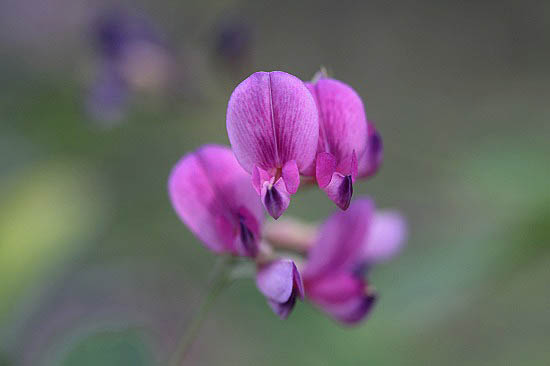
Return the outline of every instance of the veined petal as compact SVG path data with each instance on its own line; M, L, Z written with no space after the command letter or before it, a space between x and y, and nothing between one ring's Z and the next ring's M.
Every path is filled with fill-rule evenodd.
M347 211L339 211L330 216L322 225L319 231L317 239L315 243L308 253L308 260L304 272L304 277L309 279L326 276L336 273L351 271L360 259L362 247L368 234L368 230L374 209L374 206L371 200L367 198L362 198L352 203Z
M336 158L331 154L327 152L322 152L317 155L316 162L316 169L315 176L316 174L316 179L320 188L324 188L328 186L331 181L336 168L337 162Z
M286 259L280 259L264 265L259 269L256 279L257 287L267 299L272 309L282 318L286 318L289 314L295 304L297 297L303 299L304 293L302 279L293 261Z
M383 142L381 136L375 128L373 124L369 122L368 128L367 147L362 156L361 154L358 163L358 176L362 178L365 177L369 177L375 174L378 170L382 163L383 157Z
M286 162L282 169L282 177L284 181L286 189L291 194L295 194L298 190L300 182L299 171L295 159L290 161Z
M203 241L208 248L216 252L229 252L235 254L242 254L237 248L238 242L242 237L250 240L250 232L256 243L259 239L259 227L263 221L263 211L257 195L250 184L250 177L238 164L229 148L215 145L206 145L194 152L186 155L176 164L170 176L168 186L170 198L175 211L181 219L197 237ZM243 237L241 227L244 222L247 231ZM243 217L242 212L247 212Z
M367 144L367 123L363 103L357 93L349 86L339 81L328 78L321 78L315 83L305 83L317 102L319 114L319 135L318 152L328 152L336 158L336 171L344 175L352 174L352 155L354 150L358 157L363 155Z
M227 112L227 128L230 141L237 159L246 171L251 172L256 165L265 170L280 169L289 161L295 160L298 169L303 170L311 164L315 156L319 131L317 110L314 99L301 81L292 75L278 71L273 72L258 72L253 74L236 87L229 101Z
M363 247L363 259L369 264L388 260L400 251L405 241L407 234L406 222L404 218L400 213L392 211L378 212L374 214L369 232Z

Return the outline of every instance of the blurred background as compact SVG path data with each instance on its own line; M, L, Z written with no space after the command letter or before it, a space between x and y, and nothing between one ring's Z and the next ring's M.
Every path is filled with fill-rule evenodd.
M285 70L307 81L323 64L333 76L353 86L365 100L368 118L376 123L385 143L385 163L376 178L357 185L355 195L372 194L379 207L401 209L409 220L410 238L402 255L371 273L381 298L369 319L354 329L341 327L308 304L299 303L288 321L280 321L270 310L252 280L240 280L220 297L189 356L188 365L550 365L550 71L550 3L546 1L299 1L160 1L4 0L0 5L0 365L151 365L163 362L202 301L215 259L175 216L167 197L166 182L172 165L185 153L207 142L226 144L225 113L229 96L236 84L255 71ZM294 198L289 213L310 221L319 221L336 209L320 190L308 190Z

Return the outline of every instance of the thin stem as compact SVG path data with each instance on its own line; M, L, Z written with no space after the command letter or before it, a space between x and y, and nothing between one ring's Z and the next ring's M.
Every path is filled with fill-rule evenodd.
M235 258L227 256L228 257L222 257L215 268L211 286L209 291L203 302L201 308L193 319L186 332L180 341L178 346L171 359L170 366L181 366L198 335L198 333L212 308L217 298L223 290L231 281L228 275L228 272L232 266L234 259Z

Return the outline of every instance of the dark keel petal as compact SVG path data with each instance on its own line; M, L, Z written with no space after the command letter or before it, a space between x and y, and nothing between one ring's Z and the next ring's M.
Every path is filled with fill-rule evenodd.
M258 253L258 246L253 232L247 227L245 223L245 219L241 217L239 220L239 236L242 252L247 256L251 257L255 257Z
M282 319L286 319L292 311L296 303L296 295L293 291L293 293L289 299L284 303L280 303L272 300L268 300L269 305L276 315L277 315Z
M279 180L272 186L265 184L261 192L261 196L264 206L268 212L274 219L278 219L288 207L290 202L290 195L286 188L286 186L283 178L279 178Z
M281 210L282 204L281 196L274 186L270 188L267 188L266 194L264 198L264 204L270 215L276 218L278 218Z
M358 162L358 176L361 178L367 178L372 176L377 173L382 163L383 159L383 141L378 131L374 127L373 125L369 123L369 132L367 140L367 148L364 153L360 158Z
M257 287L267 299L269 305L276 314L283 319L287 318L296 303L297 297L303 299L303 285L301 277L293 261L288 259L280 259L260 266L257 274L256 281Z
M347 313L336 315L337 319L345 324L349 325L353 325L358 323L365 319L370 313L377 300L377 295L374 293L370 294L367 294L362 297L353 308L349 309Z
M353 193L352 175L347 175L341 183L339 189L339 199L337 203L337 204L342 210L346 210L349 207Z
M352 175L343 175L339 173L334 173L330 182L325 188L322 188L326 193L329 198L341 209L345 211L349 207L353 193L353 179Z

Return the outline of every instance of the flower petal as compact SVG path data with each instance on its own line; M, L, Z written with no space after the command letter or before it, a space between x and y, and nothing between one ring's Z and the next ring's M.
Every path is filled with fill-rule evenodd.
M352 173L352 156L354 149L358 157L363 155L367 144L367 128L366 117L363 104L360 97L351 87L344 83L330 78L321 78L315 83L306 83L317 103L319 114L319 137L318 152L327 152L332 154L337 160L336 170L342 174L347 175Z
M268 182L264 182L261 193L261 200L269 214L275 219L278 219L282 214L288 207L290 202L290 195L286 188L283 178L279 178L279 180L273 185L269 184Z
M337 320L347 324L352 324L361 320L370 311L375 299L375 295L368 288L366 282L362 278L354 276L352 272L342 272L326 277L305 281L306 291L308 299Z
M359 160L358 165L358 177L369 177L374 175L378 170L382 163L383 157L383 143L382 139L380 135L375 128L373 124L369 122L367 148Z
M269 299L279 303L286 303L290 298L292 293L296 288L303 297L302 281L298 271L293 261L289 259L280 259L263 265L257 273L256 281L258 289Z
M263 211L257 195L250 184L250 176L240 167L229 148L216 145L206 145L194 152L186 155L176 164L170 176L168 185L169 195L173 206L177 214L193 233L203 241L208 248L216 252L230 252L238 255L234 241L239 239L239 213L246 211L248 216L245 218L248 229L259 234L259 226L263 221Z
M271 300L268 299L268 303L271 308L275 314L277 314L281 319L285 319L289 316L295 305L296 301L296 296L291 296L287 302L283 303L279 303L275 301Z
M360 259L361 252L363 244L366 239L370 222L374 210L374 206L371 200L367 198L357 199L346 211L339 211L330 216L321 227L315 244L310 250L308 254L308 260L304 272L304 277L309 279L318 277L329 276L335 273L351 271Z
M317 155L316 162L316 179L320 188L324 188L328 186L332 179L333 174L335 171L337 162L335 157L331 154L327 152L322 152Z
M406 221L400 213L391 211L376 213L373 217L371 227L363 248L363 258L368 263L374 263L388 260L401 250L407 235Z
M376 302L377 298L376 293L367 293L362 296L353 298L347 301L342 303L326 305L322 307L324 311L328 312L335 319L347 325L354 325L365 319L364 318L369 314Z
M271 178L268 172L261 168L257 166L255 166L252 172L252 182L253 186L259 195L261 195L262 187L264 182L269 182Z
M295 194L298 190L300 182L299 171L295 160L290 161L286 162L282 169L282 177L284 181L287 191L291 194Z
M331 181L329 185L323 189L327 194L327 195L340 209L345 210L349 207L353 193L353 180L352 175L343 176L342 174L335 172L332 177Z
M352 272L342 272L319 278L309 279L306 277L304 284L305 284L306 292L308 298L318 303L323 304L341 303L364 294L364 290L366 285L364 280L360 277L354 276Z
M236 87L230 99L227 111L227 128L230 141L237 159L246 171L251 172L256 164L266 170L283 167L286 162L295 160L299 170L307 168L312 162L315 156L319 131L317 109L313 98L301 80L287 73L276 71L274 72L258 72L253 74Z

